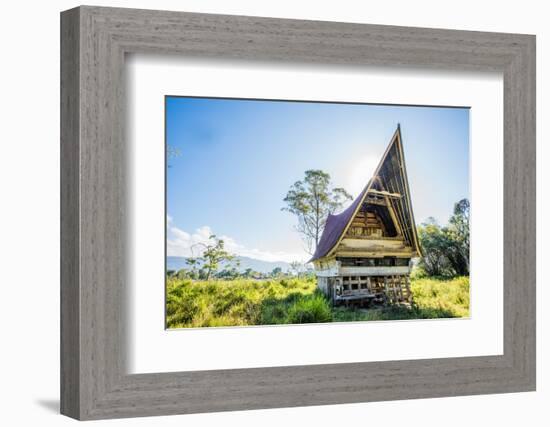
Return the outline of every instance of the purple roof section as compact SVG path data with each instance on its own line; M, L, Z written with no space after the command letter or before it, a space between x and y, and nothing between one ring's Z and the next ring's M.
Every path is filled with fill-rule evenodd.
M338 215L329 214L320 241L312 258L307 262L312 262L327 255L338 241L345 228L351 219L357 207L363 199L366 192L370 185L370 180L367 185L351 205Z

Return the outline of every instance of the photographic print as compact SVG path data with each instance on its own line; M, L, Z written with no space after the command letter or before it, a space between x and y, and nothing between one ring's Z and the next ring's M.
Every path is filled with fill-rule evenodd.
M166 189L166 328L220 327L469 317L470 298L469 107L424 106L175 96L165 96Z

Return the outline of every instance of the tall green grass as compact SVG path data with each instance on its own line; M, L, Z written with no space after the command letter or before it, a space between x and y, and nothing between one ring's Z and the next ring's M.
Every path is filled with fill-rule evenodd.
M194 281L172 277L167 279L167 324L169 328L262 325L379 320L391 320L448 317L464 317L469 315L469 279L465 277L450 279L419 278L410 281L415 303L412 307L389 307L377 309L365 310L338 307L334 308L322 293L317 290L315 278L264 280L241 279L224 281Z
M460 276L452 279L436 278L423 278L411 281L411 288L414 298L415 305L426 313L448 313L448 315L438 317L469 317L470 302L469 287L469 277L464 276Z

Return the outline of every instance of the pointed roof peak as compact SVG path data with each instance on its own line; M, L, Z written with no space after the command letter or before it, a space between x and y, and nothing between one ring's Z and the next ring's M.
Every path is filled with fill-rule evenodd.
M331 215L327 220L318 246L310 262L324 257L331 254L336 248L346 232L353 218L363 203L368 192L372 189L375 182L383 179L380 173L383 168L386 181L390 175L392 180L392 192L398 185L400 192L404 197L401 202L402 222L401 227L406 229L406 239L409 245L414 248L417 254L421 254L412 208L404 158L403 148L401 142L401 132L399 123L374 172L372 177L359 195L348 208L338 215ZM396 158L395 162L400 166L394 168L392 158Z

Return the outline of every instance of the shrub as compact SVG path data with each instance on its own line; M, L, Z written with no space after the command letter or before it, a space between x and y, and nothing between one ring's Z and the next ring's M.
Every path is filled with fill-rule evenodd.
M324 296L316 293L314 295L300 298L295 301L290 307L287 314L287 323L320 323L331 322L333 317L332 314L332 309L329 303Z
M423 267L419 265L415 265L412 269L410 276L410 278L412 281L424 278L428 276L426 272Z

